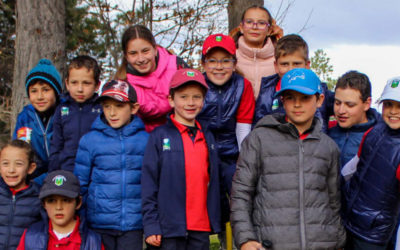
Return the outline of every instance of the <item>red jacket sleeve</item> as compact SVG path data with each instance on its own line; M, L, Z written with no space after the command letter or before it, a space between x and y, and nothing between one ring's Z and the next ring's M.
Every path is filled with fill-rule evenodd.
M238 123L243 123L252 124L254 113L255 105L255 101L252 87L250 82L246 79L244 79L244 88L243 93L241 99L236 117Z

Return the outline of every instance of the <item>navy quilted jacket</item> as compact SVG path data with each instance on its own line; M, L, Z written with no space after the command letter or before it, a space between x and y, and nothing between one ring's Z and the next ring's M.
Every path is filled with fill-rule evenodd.
M93 122L101 112L101 104L96 103L97 95L96 93L92 98L81 104L74 101L67 92L61 99L61 103L57 106L54 117L53 134L51 142L50 153L49 171L52 171L60 169L71 171L74 169L74 163L79 141L83 135L89 132Z
M345 226L348 230L358 237L368 242L376 244L385 244L389 241L393 231L396 226L400 203L399 181L396 177L396 172L400 163L400 130L392 130L381 120L365 137L361 151L360 160L357 166L357 170L350 180L344 192L346 201L343 207L344 220Z
M32 224L40 219L40 212L41 206L39 198L39 188L38 184L31 182L28 188L19 192L14 196L2 178L0 176L0 249L8 250L9 249L15 250L24 231L24 230Z

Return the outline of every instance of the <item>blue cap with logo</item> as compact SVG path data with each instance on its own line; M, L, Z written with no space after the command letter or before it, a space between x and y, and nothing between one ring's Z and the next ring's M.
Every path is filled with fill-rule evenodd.
M61 170L57 170L49 173L44 180L44 182L39 195L39 199L42 199L48 196L53 195L59 195L64 196L70 198L75 198L79 196L80 192L80 186L78 178L70 171Z
M311 70L303 68L296 68L289 71L282 77L281 82L281 89L275 93L274 97L281 95L284 91L288 90L292 90L307 95L313 95L317 93L322 93L320 81L317 75Z

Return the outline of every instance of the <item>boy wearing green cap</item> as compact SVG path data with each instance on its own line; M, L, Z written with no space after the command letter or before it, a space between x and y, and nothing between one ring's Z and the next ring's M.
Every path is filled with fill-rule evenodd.
M321 132L321 123L314 115L324 100L319 79L311 70L297 68L286 73L282 78L281 90L274 95L281 98L286 114L279 114L267 115L259 121L254 129L243 142L232 186L231 203L231 221L236 245L242 249L259 249L262 243L265 247L276 249L336 249L342 247L345 242L345 232L339 215L340 203L340 195L338 182L339 162L339 151L334 141Z

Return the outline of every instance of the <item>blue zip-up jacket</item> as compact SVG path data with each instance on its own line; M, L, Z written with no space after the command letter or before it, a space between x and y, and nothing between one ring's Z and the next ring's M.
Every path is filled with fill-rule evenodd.
M38 157L36 161L37 167L35 171L30 177L35 177L39 175L48 171L49 158L50 152L50 142L53 132L53 116L50 117L48 122L46 126L43 125L42 121L32 105L30 104L25 106L23 110L19 113L13 135L13 139L18 139L26 141L30 143L35 152Z
M57 106L54 117L53 134L51 141L49 167L49 171L52 171L60 169L64 170L73 171L75 163L75 158L79 142L82 136L87 133L90 129L94 120L98 117L101 112L101 105L96 102L97 94L82 104L78 103L67 93L61 97L61 103Z
M397 225L397 221L400 205L400 201L399 180L395 177L400 163L400 130L391 130L383 121L379 121L365 137L361 147L360 159L357 166L357 170L351 178L349 183L344 191L346 203L343 204L344 224L349 231L358 237L368 242L375 244L385 244L389 241L393 231Z
M279 74L275 74L267 77L263 77L261 81L260 92L258 97L256 101L255 109L253 121L253 126L262 118L266 115L276 113L285 113L280 97L273 98L276 91L276 86L280 79ZM325 95L325 99L321 107L317 109L315 116L321 119L322 125L322 131L327 133L328 129L329 118L333 113L334 97L334 93L328 89L327 84L323 82L321 82L322 93Z
M104 116L102 115L96 119L90 132L83 136L80 142L76 158L76 162L74 173L80 181L81 189L81 193L84 198L86 211L86 216L89 223L92 228L103 229L113 229L121 231L129 231L142 229L141 201L141 173L143 157L148 138L148 134L141 119L135 115L130 123L118 129L115 129L106 124Z
M381 119L381 116L375 109L371 108L366 112L368 122L360 124L355 125L350 128L342 128L338 125L328 130L328 135L335 141L339 148L341 152L341 168L356 155L358 151L360 144L364 134L367 130L373 126Z
M0 249L6 250L11 249L15 250L18 245L20 238L26 228L36 221L40 220L40 212L41 206L39 198L39 188L38 184L31 182L28 188L20 191L13 195L9 188L0 176Z
M144 231L145 237L153 235L161 235L165 238L174 237L184 237L187 235L186 218L186 188L185 165L184 151L182 138L180 133L169 118L167 123L157 128L151 133L144 157L142 175L142 207ZM207 195L207 204L208 214L212 231L217 233L221 230L220 205L220 189L219 176L218 155L213 136L211 132L201 123L202 133L203 131L207 143L209 156L209 173L210 177Z
M27 230L25 236L25 250L48 250L49 228L49 221L46 212L42 210L42 220L31 225ZM102 243L101 242L101 236L89 228L83 216L80 217L79 231L81 238L81 250L101 250Z
M239 154L238 143L236 137L236 122L237 124L236 116L244 89L244 78L237 73L233 73L231 78L223 86L217 86L210 81L204 72L204 76L209 87L207 92L202 110L196 118L200 122L207 124L207 127L213 134L217 143L219 156L222 161L231 161L235 164Z

